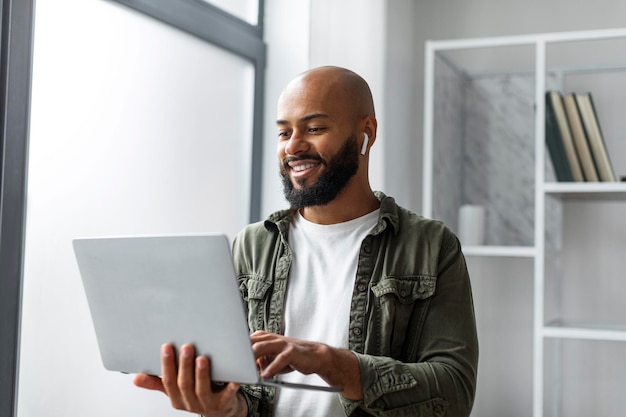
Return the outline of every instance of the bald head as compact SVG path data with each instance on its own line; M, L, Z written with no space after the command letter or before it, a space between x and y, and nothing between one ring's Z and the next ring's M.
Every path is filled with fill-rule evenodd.
M279 108L282 101L296 97L306 100L312 100L340 105L345 113L355 119L375 115L374 105L371 91L366 81L356 73L344 68L332 66L324 66L311 69L300 74L286 86L279 100Z

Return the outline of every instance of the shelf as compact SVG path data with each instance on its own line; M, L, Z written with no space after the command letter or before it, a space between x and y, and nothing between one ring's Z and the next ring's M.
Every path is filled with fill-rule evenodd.
M622 200L626 201L626 182L609 182L587 183L574 182L564 183L554 182L544 184L544 192L551 195L557 196L566 200L588 200L592 201L605 200Z
M496 245L462 245L463 254L474 262L507 267L518 259L527 259L532 262L532 311L528 311L526 317L532 316L532 409L532 417L543 417L552 404L561 404L571 400L563 394L561 369L550 380L551 354L559 355L566 350L564 341L626 342L626 323L612 311L602 315L619 324L561 321L547 322L546 311L560 310L563 300L585 292L585 288L566 289L561 276L576 266L567 264L572 258L588 267L580 274L611 272L608 279L620 275L621 270L608 265L593 265L605 248L599 244L586 265L587 246L564 244L564 240L579 234L562 229L579 225L569 217L595 215L593 210L571 210L566 218L567 207L573 202L598 205L602 211L605 204L618 205L626 203L626 182L545 182L550 156L545 145L545 94L547 90L594 91L600 103L616 104L604 127L607 138L621 138L624 128L618 110L624 99L619 95L626 67L623 51L626 44L626 27L617 30L571 32L522 36L432 41L426 43L424 81L423 215L440 219L454 227L459 223L459 208L464 204L480 204L486 208L485 236ZM598 242L616 251L623 233L620 208L607 210L607 222L615 222L616 231L610 238L617 241ZM501 374L492 361L482 368L492 372L494 382L487 392L500 388ZM617 178L625 174L623 159L615 158ZM626 148L618 142L612 154L623 158ZM566 357L557 366L570 366L577 358ZM620 291L616 285L598 291ZM578 311L582 321L589 318L585 311ZM588 239L605 239L601 233ZM507 291L507 282L497 291ZM552 414L559 415L559 405ZM597 385L595 380L584 384ZM551 299L555 291L559 298ZM499 273L486 271L491 276Z
M462 248L464 255L468 256L485 257L514 257L531 258L535 256L537 250L533 247L521 246L465 246Z
M603 326L586 324L574 325L553 324L553 325L544 326L542 330L543 337L549 338L572 339L594 340L607 341L622 341L626 342L626 326Z

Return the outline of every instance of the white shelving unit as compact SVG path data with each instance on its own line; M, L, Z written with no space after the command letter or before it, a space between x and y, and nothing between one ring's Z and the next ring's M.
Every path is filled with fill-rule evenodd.
M553 250L546 241L546 223L553 224L545 219L549 199L563 205L570 201L602 202L616 200L626 202L626 183L558 183L547 177L544 122L545 118L545 93L549 88L549 75L553 69L548 64L549 58L547 49L556 44L565 44L574 48L579 42L626 40L626 28L618 29L539 34L516 36L426 42L425 62L424 135L423 214L428 217L442 218L435 207L437 195L445 194L451 190L436 186L436 165L441 163L436 154L435 130L438 107L436 100L436 61L440 58L465 71L463 63L453 62L451 51L464 53L473 50L487 51L491 48L522 47L533 50L534 67L521 70L534 80L534 126L530 140L534 149L532 157L534 207L532 211L532 241L527 244L472 246L464 246L465 256L489 258L498 257L530 259L533 264L533 311L527 312L533 316L532 389L532 417L543 417L545 412L544 395L545 373L546 363L546 340L586 340L626 342L626 326L599 325L595 323L574 323L558 320L550 321L546 314L546 286L548 253ZM566 71L599 71L598 66L588 65L555 70L557 83ZM510 68L497 68L493 71L514 71L516 56L512 56ZM626 71L626 66L619 63L606 70ZM500 64L507 59L502 55L497 62ZM625 228L623 223L615 226ZM625 48L620 55L626 55ZM626 98L621 104L626 106Z

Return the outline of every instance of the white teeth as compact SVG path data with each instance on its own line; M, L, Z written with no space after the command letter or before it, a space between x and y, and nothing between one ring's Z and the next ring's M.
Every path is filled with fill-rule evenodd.
M292 169L297 172L300 171L302 171L313 167L317 164L309 163L307 164L305 164L292 166Z

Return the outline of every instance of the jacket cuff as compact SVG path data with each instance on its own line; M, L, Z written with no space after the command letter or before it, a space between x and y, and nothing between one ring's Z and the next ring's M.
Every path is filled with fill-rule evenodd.
M365 405L369 407L376 401L386 394L412 388L416 386L417 382L406 364L389 358L361 354L355 353L359 361L361 377L361 382L364 396L363 401Z
M254 385L242 385L238 391L242 393L247 404L249 417L256 417L260 416L259 407L260 402L262 395L262 388L258 386Z

